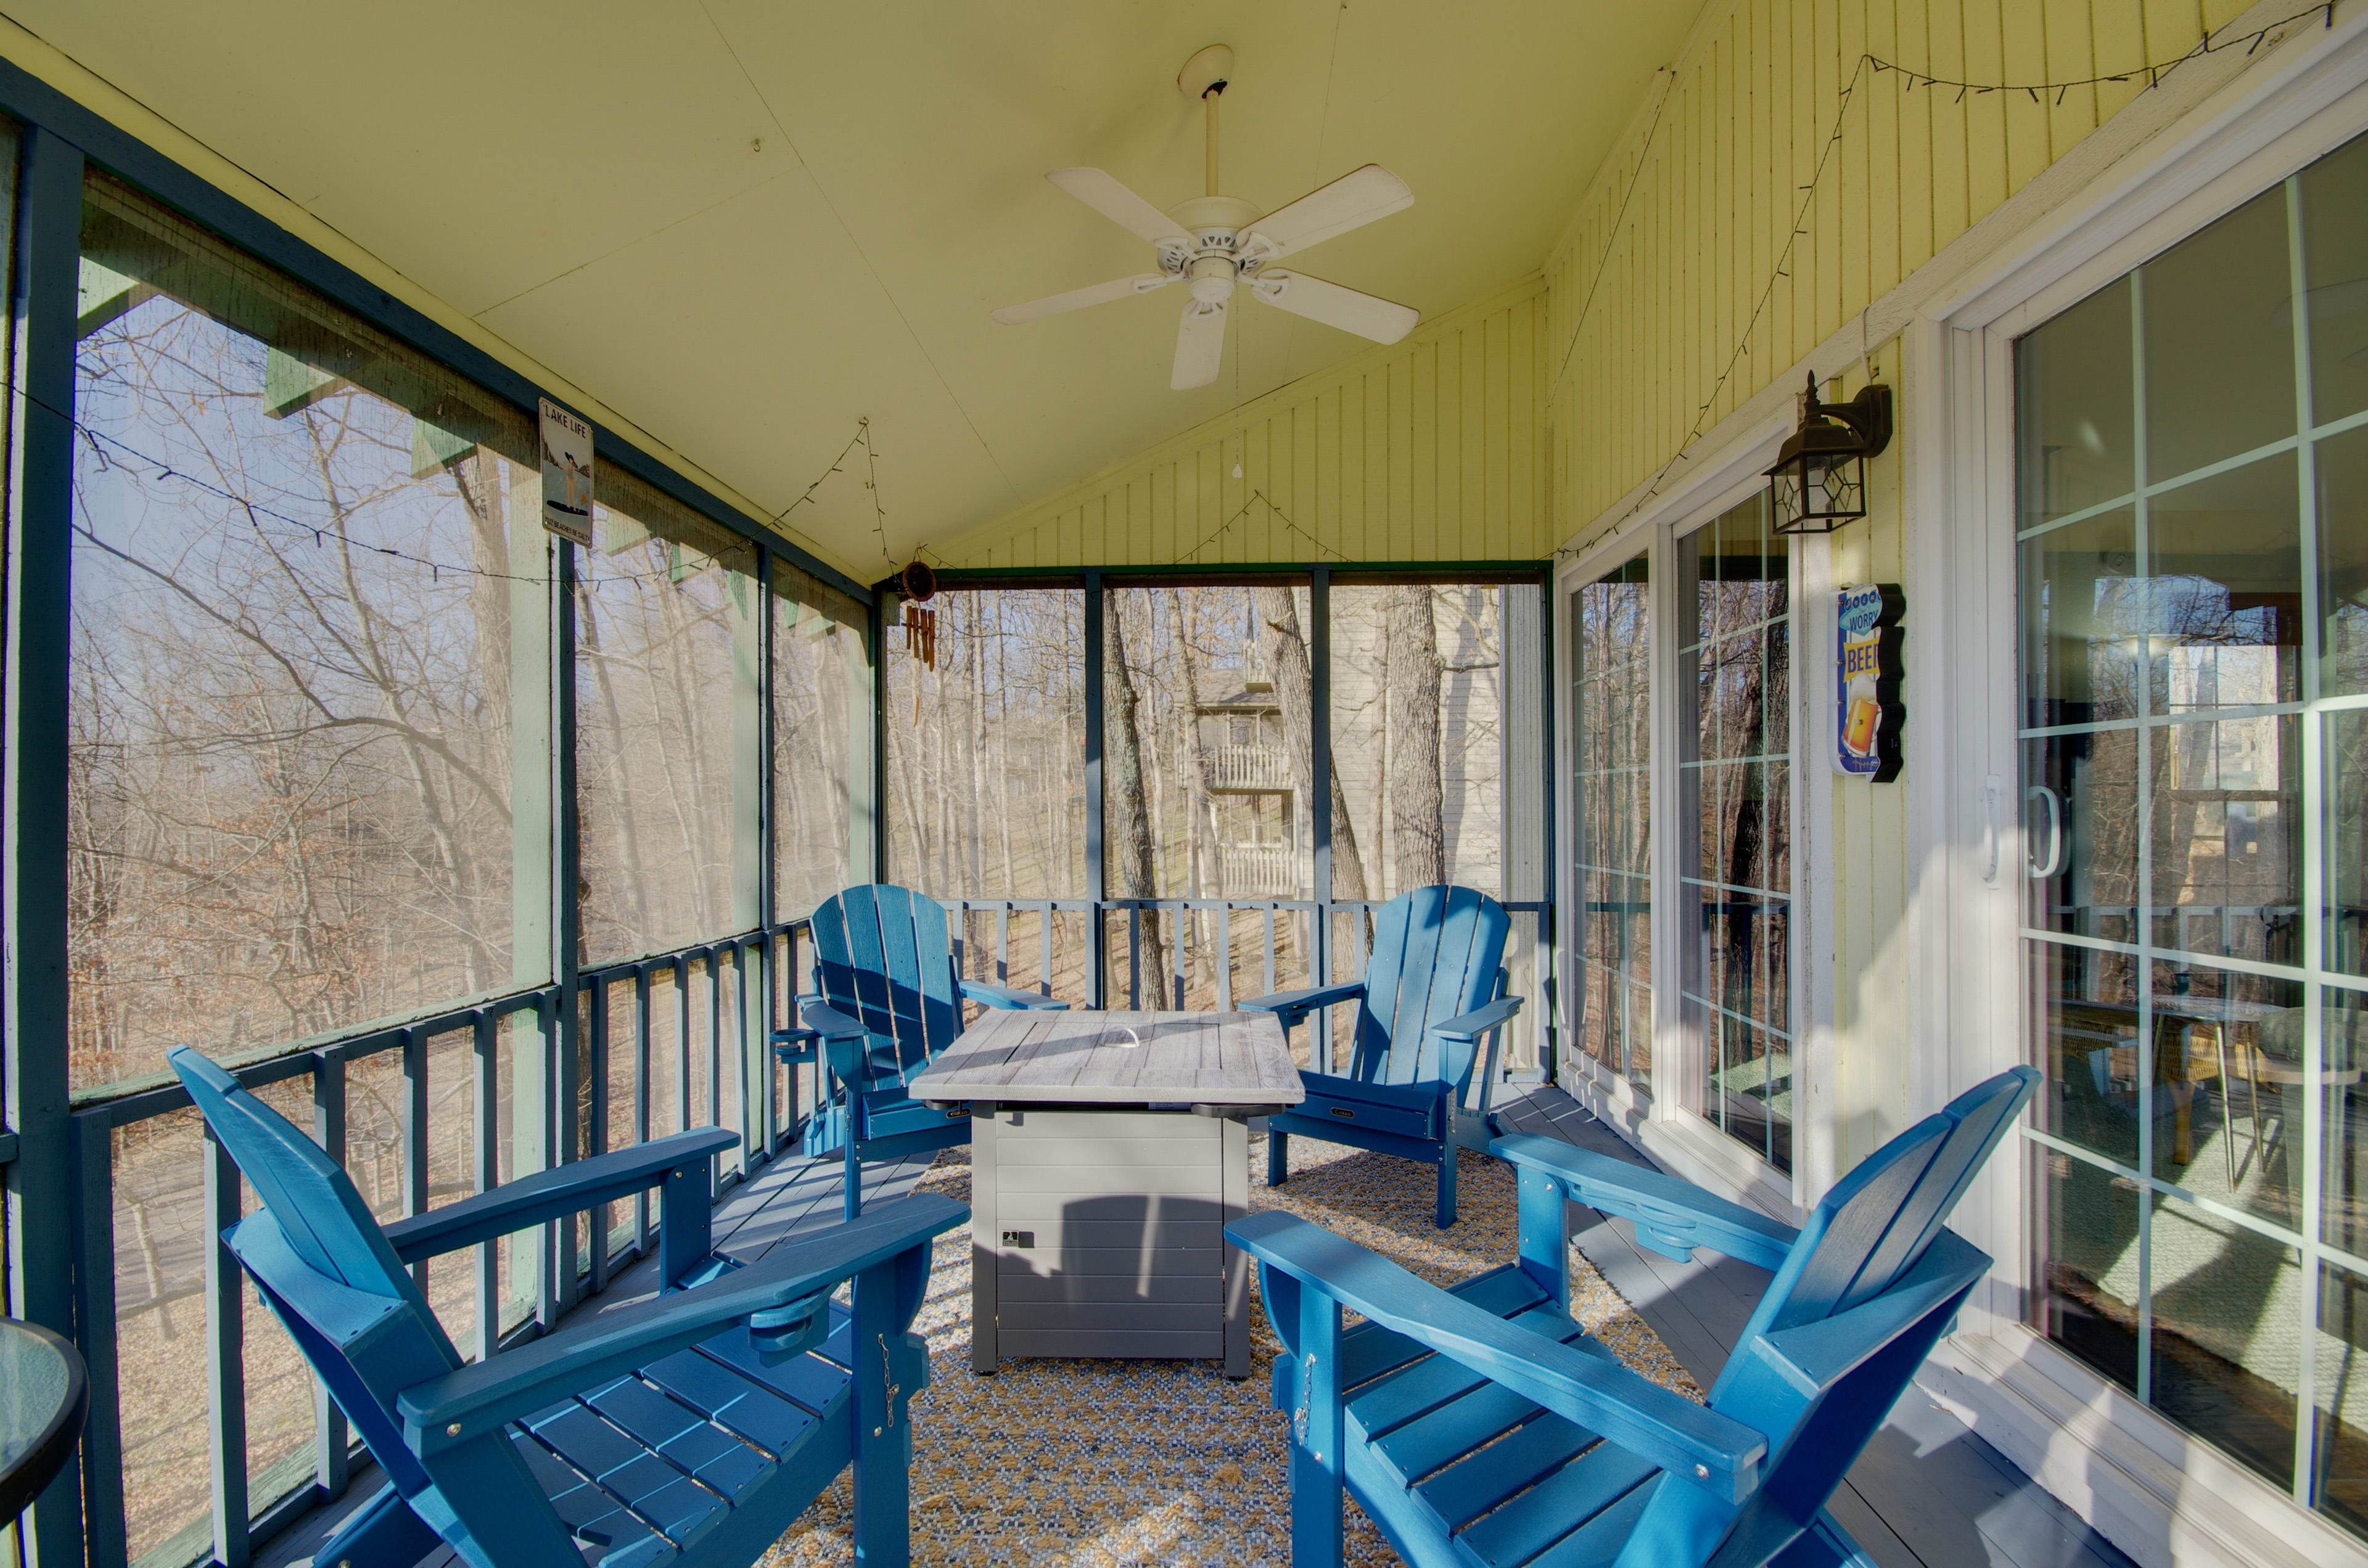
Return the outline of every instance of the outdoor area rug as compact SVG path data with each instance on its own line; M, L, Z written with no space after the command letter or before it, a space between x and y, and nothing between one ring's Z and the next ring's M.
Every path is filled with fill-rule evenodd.
M1139 1564L1281 1564L1289 1562L1286 1420L1269 1405L1270 1367L1278 1347L1251 1286L1256 1335L1251 1377L1229 1381L1212 1361L1009 1360L991 1378L970 1372L970 1263L967 1234L959 1231L939 1242L927 1298L915 1324L931 1348L931 1385L912 1405L915 1447L911 1476L914 1564L1024 1564L1033 1568L1111 1568ZM1279 1190L1253 1181L1250 1208L1285 1210L1329 1228L1444 1286L1516 1256L1517 1208L1511 1166L1467 1153L1460 1166L1460 1222L1443 1233L1431 1224L1434 1176L1428 1166L1338 1145L1293 1140L1291 1180ZM1702 1394L1655 1334L1574 1248L1574 1316L1635 1370L1695 1399ZM775 1546L763 1568L817 1568L851 1562L849 1481L844 1473ZM1347 1562L1358 1564L1395 1563L1398 1558L1351 1499L1347 1507ZM918 1187L965 1201L971 1197L967 1149L943 1154ZM1263 1147L1253 1142L1252 1170L1264 1171Z

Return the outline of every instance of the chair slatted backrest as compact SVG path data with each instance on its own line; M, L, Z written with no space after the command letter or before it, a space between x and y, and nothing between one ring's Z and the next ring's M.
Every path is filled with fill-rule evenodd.
M2020 1065L1981 1084L1888 1142L1836 1185L1816 1209L1771 1282L1710 1393L1711 1407L1767 1433L1770 1462L1759 1494L1740 1509L1686 1484L1664 1484L1647 1507L1622 1562L1698 1562L1741 1512L1748 1516L1736 1532L1766 1542L1770 1519L1788 1528L1808 1522L1848 1471L1952 1319L1963 1290L1897 1329L1893 1339L1815 1403L1792 1406L1789 1427L1770 1431L1770 1372L1754 1345L1765 1336L1825 1322L1875 1301L1916 1274L1928 1256L1951 1265L1972 1259L1966 1290L1989 1261L1958 1237L1944 1235L1945 1222L2041 1080L2036 1070ZM1741 1560L1762 1561L1756 1551L1745 1551ZM1731 1540L1723 1562L1743 1542Z
M871 1035L871 1060L882 1072L893 1048L895 1081L905 1081L962 1034L962 1018L951 953L946 911L934 900L891 884L869 884L848 888L815 909L811 918L819 987L827 1005L861 1021Z
M1396 1084L1444 1081L1467 1088L1477 1047L1431 1040L1429 1028L1494 1001L1505 987L1501 963L1510 920L1500 903L1469 888L1440 885L1414 890L1390 901L1375 914L1374 939L1366 972L1366 993L1358 1017L1351 1076L1360 1081Z
M403 1495L415 1498L431 1484L404 1443L393 1400L403 1389L461 1366L461 1359L345 1171L305 1135L197 1051L183 1046L171 1052L171 1064L214 1134L262 1200L264 1210L243 1220L232 1244L308 1359ZM370 1325L353 1356L346 1346L363 1318ZM518 1483L539 1496L521 1466ZM320 1312L333 1306L342 1316L324 1321Z

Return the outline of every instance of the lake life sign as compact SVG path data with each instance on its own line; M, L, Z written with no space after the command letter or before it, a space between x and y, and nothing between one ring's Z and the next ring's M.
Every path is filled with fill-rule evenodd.
M593 544L593 434L588 423L546 398L538 400L543 503L543 524L547 530L587 548Z
M1906 713L1900 698L1903 592L1896 583L1843 586L1837 595L1835 771L1884 784L1896 778L1903 766L1900 738Z

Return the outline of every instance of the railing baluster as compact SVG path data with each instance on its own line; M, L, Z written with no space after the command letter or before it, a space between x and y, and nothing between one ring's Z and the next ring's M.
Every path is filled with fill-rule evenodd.
M648 1142L651 1130L651 1040L652 1009L649 962L635 965L635 1142ZM637 1255L646 1256L650 1243L650 1200L646 1190L635 1195L635 1244Z
M477 1009L472 1021L475 1092L473 1192L483 1193L498 1185L497 1048L497 1022L487 1009ZM476 1359L489 1360L498 1348L501 1301L499 1290L498 1248L504 1244L498 1239L479 1244L475 1250L476 1320L474 1336Z
M592 1106L587 1153L596 1155L607 1153L609 1108L609 986L605 974L591 977L587 1033L590 1045L590 1091ZM596 1295L607 1288L613 1222L613 1205L604 1205L588 1217L593 1233L589 1256L590 1292Z
M1130 904L1127 909L1129 957L1128 992L1130 1010L1141 1010L1142 976L1141 944L1143 911L1139 905Z
M1264 986L1263 994L1273 994L1277 989L1276 929L1277 906L1269 902L1264 907Z
M1041 949L1040 990L1048 997L1053 994L1054 953L1054 915L1053 903L1044 900L1039 909Z
M1233 906L1229 903L1218 905L1218 956L1216 967L1218 989L1218 1010L1233 1011L1233 991L1232 971L1233 951L1231 944L1230 919Z
M678 954L673 961L677 1032L675 1058L676 1082L675 1100L678 1120L677 1126L668 1129L669 1132L687 1130L693 1126L690 1088L690 1017L689 959Z
M72 1199L73 1244L75 1249L77 1339L85 1358L89 1394L81 1453L87 1562L98 1564L121 1563L127 1554L118 1346L111 1119L103 1109L74 1116L69 1122L70 1154L77 1176Z
M1009 923L1012 905L1008 902L997 904L996 919L996 983L1008 987L1009 983Z
M240 1267L221 1236L242 1217L241 1172L208 1126L203 1135L205 1290L208 1308L208 1362L212 1517L216 1562L223 1568L247 1568L250 1553L242 1279Z
M711 949L705 960L709 995L709 1036L707 1045L709 1054L707 1126L722 1126L722 1078L723 1064L722 1028L722 971L717 950ZM716 1160L710 1165L712 1185L719 1188L725 1173L723 1161Z
M427 1027L422 1024L404 1030L403 1068L405 1083L404 1112L404 1199L405 1218L425 1213L429 1206L430 1189L428 1051ZM424 1295L428 1290L429 1264L424 1259L412 1268L415 1282Z
M332 1051L316 1053L313 1081L314 1136L330 1161L343 1168L347 1152L346 1058ZM348 1436L343 1411L329 1395L325 1386L315 1377L313 1383L315 1426L315 1477L325 1500L343 1495L348 1483Z

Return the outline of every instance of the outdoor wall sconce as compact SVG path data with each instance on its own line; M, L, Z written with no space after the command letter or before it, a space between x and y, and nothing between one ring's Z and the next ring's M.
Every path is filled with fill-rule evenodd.
M1786 441L1774 466L1769 471L1775 531L1780 534L1825 533L1865 516L1865 460L1885 450L1894 433L1890 387L1878 382L1864 387L1847 403L1827 403L1818 401L1816 375L1811 370L1801 402L1800 426Z

